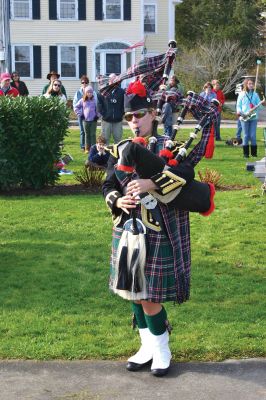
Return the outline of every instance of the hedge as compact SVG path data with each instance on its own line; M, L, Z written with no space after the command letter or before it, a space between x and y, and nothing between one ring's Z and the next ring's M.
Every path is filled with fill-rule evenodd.
M40 189L48 185L54 185L59 178L58 171L55 167L56 161L60 159L62 142L67 133L68 125L68 117L69 111L63 103L59 99L53 98L48 99L44 97L18 97L14 98L13 97L0 97L0 189L9 189L17 187Z

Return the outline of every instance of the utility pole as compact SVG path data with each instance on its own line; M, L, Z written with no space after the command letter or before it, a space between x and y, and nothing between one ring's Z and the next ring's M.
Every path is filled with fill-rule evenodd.
M0 72L3 72L10 71L10 63L11 57L10 50L11 52L10 39L10 26L9 5L9 1L7 0L0 0Z

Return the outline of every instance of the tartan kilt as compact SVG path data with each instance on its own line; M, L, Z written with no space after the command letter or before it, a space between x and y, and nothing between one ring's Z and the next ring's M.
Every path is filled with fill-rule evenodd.
M161 303L169 301L177 301L178 295L178 286L175 259L173 252L173 247L168 237L163 232L155 232L148 228L147 229L147 251L146 262L144 271L147 287L147 298L145 299L156 303ZM115 292L114 281L116 273L116 261L118 245L123 231L123 227L114 227L113 230L110 277L109 286L110 290ZM117 295L121 295L118 291ZM131 296L128 291L128 296ZM128 297L126 298L132 300Z

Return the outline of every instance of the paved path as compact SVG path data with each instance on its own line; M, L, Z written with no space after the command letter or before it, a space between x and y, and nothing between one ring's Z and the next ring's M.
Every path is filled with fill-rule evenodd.
M0 400L152 400L156 399L167 400L266 400L266 359L248 359L246 360L229 360L219 363L201 363L197 362L173 364L171 371L167 377L159 378L151 376L148 369L135 373L125 371L125 362L97 361L52 361L48 362L26 361L0 361Z

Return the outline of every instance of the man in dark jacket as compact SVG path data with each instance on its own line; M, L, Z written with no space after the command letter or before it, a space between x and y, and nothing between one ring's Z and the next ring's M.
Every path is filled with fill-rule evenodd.
M106 140L107 145L109 145L111 135L113 135L114 143L118 143L122 138L123 129L122 126L122 121L124 113L124 90L117 86L108 96L104 96L98 92L97 97L98 97L97 110L102 116L102 134ZM114 80L116 76L114 73L109 76L109 83L111 84Z

